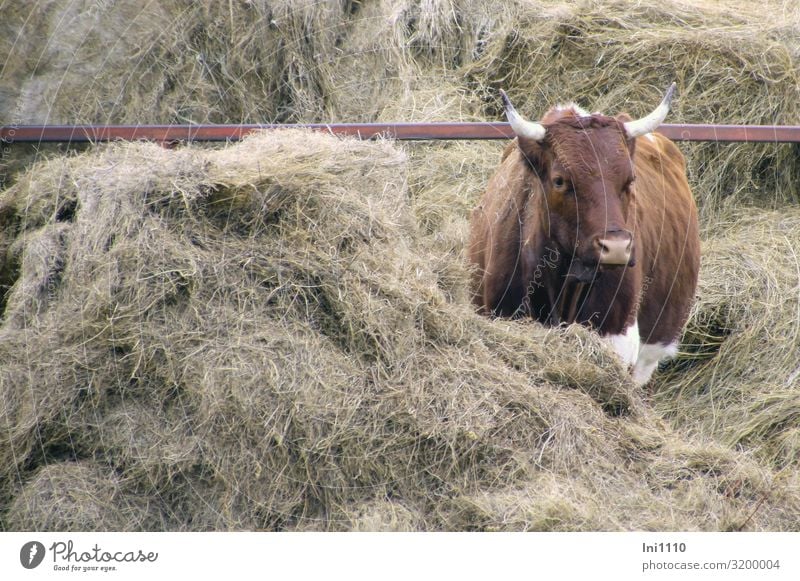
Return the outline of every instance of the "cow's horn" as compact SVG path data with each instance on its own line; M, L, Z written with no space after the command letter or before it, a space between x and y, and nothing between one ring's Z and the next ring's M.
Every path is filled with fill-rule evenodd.
M654 131L664 120L669 111L671 101L677 84L673 82L667 91L661 103L655 110L645 117L624 123L625 131L629 138L635 138Z
M501 88L500 92L504 102L506 116L513 130L517 136L534 140L538 142L544 139L546 132L546 128L541 124L528 121L521 117L516 110L505 92Z

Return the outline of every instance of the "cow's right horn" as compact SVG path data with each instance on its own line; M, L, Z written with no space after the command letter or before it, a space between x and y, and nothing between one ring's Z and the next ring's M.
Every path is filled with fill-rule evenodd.
M515 134L519 137L527 138L539 142L544 139L546 132L546 128L542 125L538 123L528 121L521 117L516 110L505 92L501 88L500 92L504 102L506 116Z

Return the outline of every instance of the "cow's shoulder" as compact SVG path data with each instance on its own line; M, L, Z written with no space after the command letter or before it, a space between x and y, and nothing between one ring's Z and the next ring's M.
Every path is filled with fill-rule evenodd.
M677 166L685 172L686 163L683 154L674 142L662 134L656 132L652 132L638 138L636 144L636 150L639 156L651 163L655 163L661 165L666 163Z

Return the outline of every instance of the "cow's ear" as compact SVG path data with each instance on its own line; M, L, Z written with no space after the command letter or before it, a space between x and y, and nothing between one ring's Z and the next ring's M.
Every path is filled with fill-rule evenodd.
M545 145L541 142L524 137L518 137L517 142L523 158L539 177L543 177L544 161L544 151Z

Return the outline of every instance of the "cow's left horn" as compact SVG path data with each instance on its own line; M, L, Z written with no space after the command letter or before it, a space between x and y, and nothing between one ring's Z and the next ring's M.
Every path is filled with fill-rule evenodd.
M504 102L506 116L513 130L518 137L528 138L538 142L542 141L546 134L546 128L541 124L528 121L523 118L519 115L505 92L501 88L500 92Z
M673 97L677 84L673 82L667 91L661 103L655 110L645 117L640 119L624 123L625 131L629 138L635 138L654 131L664 120L669 111L671 101Z

